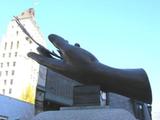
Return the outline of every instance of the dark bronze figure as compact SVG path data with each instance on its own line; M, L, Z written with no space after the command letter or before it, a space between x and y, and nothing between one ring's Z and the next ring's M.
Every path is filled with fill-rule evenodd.
M91 85L100 85L100 86L103 91L114 92L125 96L145 102L152 104L152 96L150 84L147 75L143 69L119 69L110 67L99 62L96 57L87 51L81 48L79 44L77 42L74 46L69 44L68 41L65 40L61 37L57 35L49 35L49 39L53 45L57 48L60 55L60 56L55 53L56 52L51 52L47 49L34 40L32 37L24 27L19 20L18 17L14 17L16 22L22 30L33 42L39 46L37 50L39 51L40 55L32 52L28 53L29 58L30 57L42 65L43 65L49 68L54 71L70 78L84 84Z
M49 52L44 47L40 46L39 45L38 51L42 54L38 54L31 52L27 55L42 65L46 66L54 71L59 73L72 79L88 85L100 85L100 86L103 91L114 92L135 99L146 102L147 103L151 103L152 101L152 97L151 90L149 82L147 75L143 69L121 69L113 68L103 64L97 60L97 58L89 52L83 49L78 45L77 44L74 46L69 44L68 41L64 40L64 39L57 35L51 34L53 35L49 35L49 39L53 45L57 48L60 54L56 59L54 55Z

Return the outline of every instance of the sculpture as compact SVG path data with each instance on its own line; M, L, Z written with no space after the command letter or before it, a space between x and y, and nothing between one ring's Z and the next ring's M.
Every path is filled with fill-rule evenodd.
M28 56L36 61L40 64L52 69L52 70L79 82L84 84L91 85L100 85L101 89L104 91L108 91L113 92L139 100L149 103L151 103L152 99L151 90L147 75L143 69L119 69L113 68L103 64L97 60L97 58L89 52L83 49L76 45L74 46L69 44L68 41L57 35L52 34L48 37L50 41L56 48L57 48L60 53L61 57L58 57L62 59L57 59L50 54L47 50L40 46L39 45L38 50L41 54L42 55L38 54L32 52L28 53Z
M51 52L35 41L20 22L18 18L14 17L16 22L25 34L31 38L31 40L39 46L37 49L38 50L40 54L37 54L32 52L28 53L28 56L42 65L43 65L49 68L54 71L70 78L84 84L91 85L99 85L103 91L114 92L125 96L145 102L151 104L152 102L152 96L150 84L146 73L143 69L121 69L113 68L103 64L97 60L97 58L89 52L81 48L80 49L80 45L76 43L74 46L69 44L68 41L57 35L52 34L48 37L51 43L57 48L59 53L60 53L60 56L53 52Z

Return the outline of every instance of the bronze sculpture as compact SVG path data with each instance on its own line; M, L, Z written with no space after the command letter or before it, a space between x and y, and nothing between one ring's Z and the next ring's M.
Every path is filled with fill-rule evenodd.
M56 47L61 54L60 59L57 59L52 55L47 50L40 46L38 50L41 54L42 55L31 52L27 55L42 65L46 66L54 71L59 73L72 79L80 82L81 83L89 85L100 85L101 89L104 91L114 92L131 98L150 103L152 102L152 97L151 90L147 75L143 69L119 69L110 67L99 62L96 57L89 52L75 45L75 46L69 44L68 41L57 35L52 34L48 37L50 41L55 47Z
M97 60L97 58L89 52L81 48L79 44L77 42L74 46L69 44L68 41L57 35L51 34L49 37L50 42L57 48L60 55L60 56L55 53L56 52L51 52L47 49L35 41L21 23L17 17L14 17L16 22L25 34L35 43L39 46L37 49L39 51L40 55L32 52L28 53L29 58L30 57L42 65L43 65L49 68L54 71L70 78L84 84L91 85L99 85L103 91L114 92L125 96L145 102L151 104L152 102L152 94L150 85L146 72L142 69L121 69L113 68L103 64Z

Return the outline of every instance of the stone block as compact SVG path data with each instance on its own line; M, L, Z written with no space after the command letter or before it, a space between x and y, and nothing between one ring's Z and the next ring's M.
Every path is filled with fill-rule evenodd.
M92 86L83 85L79 86L75 86L73 92L73 105L76 106L90 106L94 105L92 106L100 105L100 87L98 86Z
M132 114L125 110L121 109L102 109L98 108L100 109L86 109L68 110L54 111L50 111L41 113L34 117L32 120L136 120L134 116Z

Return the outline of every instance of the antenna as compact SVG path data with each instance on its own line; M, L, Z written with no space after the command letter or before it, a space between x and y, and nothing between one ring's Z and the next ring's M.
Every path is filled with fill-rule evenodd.
M56 57L62 59L62 57L58 55L53 51L52 52L50 51L46 48L33 39L33 38L25 28L20 21L18 17L14 16L16 22L23 32L36 44L40 47L46 50L47 52Z

